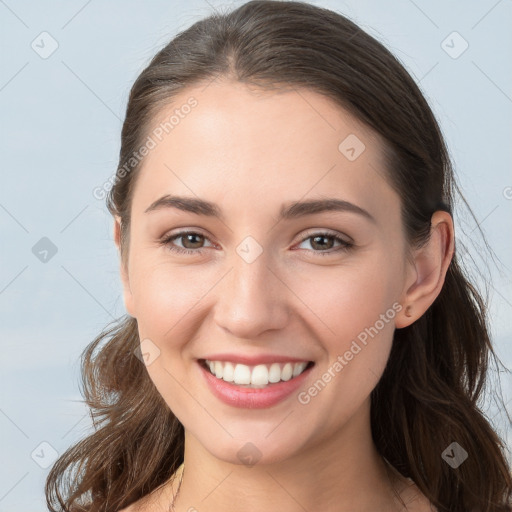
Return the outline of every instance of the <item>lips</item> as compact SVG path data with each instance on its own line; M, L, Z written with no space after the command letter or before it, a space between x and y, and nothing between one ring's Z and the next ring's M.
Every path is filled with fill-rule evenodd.
M297 358L295 362L302 363L306 362L306 366L302 372L296 376L292 376L287 380L281 380L275 383L270 382L265 385L241 384L236 384L233 382L227 382L213 374L210 369L206 364L206 360L202 359L197 361L201 373L206 382L207 386L213 395L225 404L235 407L250 409L268 408L281 402L292 395L303 384L310 374L315 362L310 361L308 362ZM281 366L291 365L290 358L286 358L287 360ZM243 363L237 363L238 366ZM263 365L254 365L257 367Z

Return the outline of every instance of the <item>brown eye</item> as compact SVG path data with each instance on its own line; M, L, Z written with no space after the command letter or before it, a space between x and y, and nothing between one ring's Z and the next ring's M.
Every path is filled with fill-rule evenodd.
M334 237L321 235L316 235L318 236L311 237L312 243L311 241L311 246L316 249L331 249L334 244ZM327 244L325 241L330 239L331 243L327 242Z
M195 249L200 248L200 243L204 243L204 239L205 237L199 234L195 233L189 233L191 234L179 235L181 236L177 237L182 239L184 248L191 249Z
M166 237L160 241L160 245L166 246L170 250L177 253L192 254L199 254L206 248L202 245L208 238L201 234L196 232L180 232ZM181 240L182 246L176 244L175 240Z
M341 251L347 251L355 245L353 243L346 240L335 234L327 233L315 233L302 240L301 244L307 241L311 241L309 243L312 248L313 252L323 255L330 255L339 253ZM339 245L337 249L331 250L337 242Z

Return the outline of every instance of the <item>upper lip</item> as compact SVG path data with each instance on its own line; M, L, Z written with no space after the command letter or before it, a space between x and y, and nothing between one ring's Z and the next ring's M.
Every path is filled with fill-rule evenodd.
M209 361L217 361L237 363L253 366L260 364L267 364L276 362L280 363L293 362L308 362L312 359L304 358L297 358L284 355L270 354L263 354L251 356L247 355L228 353L224 353L220 354L211 354L199 359L205 359Z

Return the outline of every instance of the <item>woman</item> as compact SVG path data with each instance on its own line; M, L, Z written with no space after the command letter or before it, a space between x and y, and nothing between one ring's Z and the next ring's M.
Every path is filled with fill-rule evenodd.
M502 442L475 404L485 383L488 356L495 357L489 337L484 303L457 263L452 213L455 184L445 143L433 113L413 80L390 52L348 19L334 12L298 2L252 1L225 15L212 15L179 34L155 56L133 85L123 126L120 162L107 205L114 218L114 236L120 255L126 317L98 336L83 354L84 389L98 430L69 450L54 464L45 487L50 510L133 511L323 510L328 511L511 511L512 482Z

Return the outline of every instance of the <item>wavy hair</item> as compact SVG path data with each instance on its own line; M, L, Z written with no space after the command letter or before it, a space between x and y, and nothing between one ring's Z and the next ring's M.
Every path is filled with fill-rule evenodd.
M180 32L154 56L131 87L121 138L120 157L114 183L105 200L110 213L121 218L121 258L127 263L131 200L140 166L139 162L126 173L126 164L143 144L157 115L188 87L223 77L266 90L306 88L328 97L384 138L386 178L401 198L402 218L410 248L428 240L432 212L441 209L453 214L455 193L460 193L442 132L425 98L402 64L385 46L341 14L303 2L255 0L222 14L216 12ZM426 313L410 326L396 330L386 370L371 394L371 429L377 449L403 476L411 478L440 512L510 512L512 508L512 478L506 457L506 446L478 406L488 377L489 357L498 360L491 343L486 303L459 262L457 246L440 293ZM151 381L144 365L134 354L140 343L136 319L126 315L105 328L84 350L81 360L83 394L94 424L94 432L71 447L55 462L47 478L45 490L49 511L116 512L143 497L167 481L184 460L184 430ZM470 454L466 461L454 469L440 455L454 441Z

